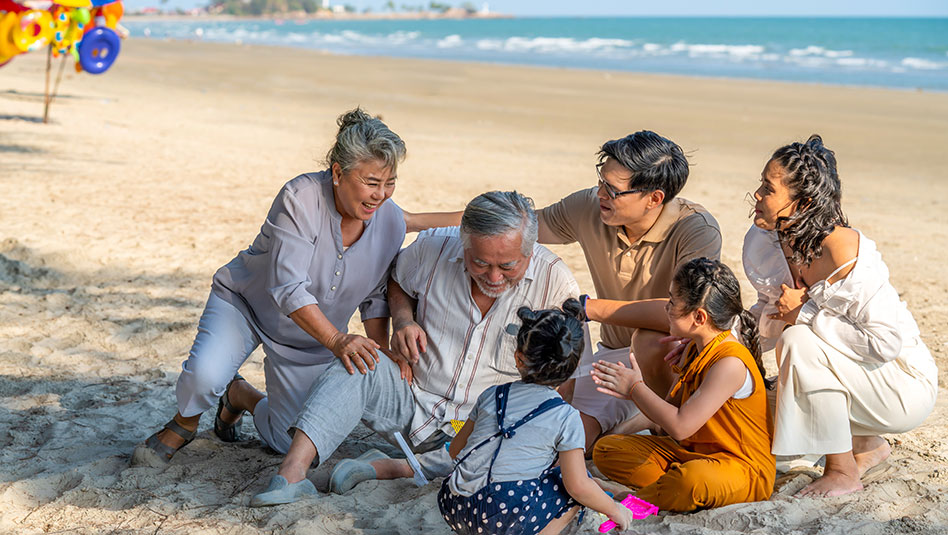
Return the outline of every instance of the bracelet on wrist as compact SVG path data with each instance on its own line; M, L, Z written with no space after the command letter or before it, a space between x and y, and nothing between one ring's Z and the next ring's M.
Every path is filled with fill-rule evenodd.
M586 303L590 296L587 294L583 294L579 296L579 302L580 302L583 315L582 320L589 323L589 318L586 312Z
M632 385L629 391L629 396L631 397L634 391L634 390L638 384L644 384L644 380L636 380Z

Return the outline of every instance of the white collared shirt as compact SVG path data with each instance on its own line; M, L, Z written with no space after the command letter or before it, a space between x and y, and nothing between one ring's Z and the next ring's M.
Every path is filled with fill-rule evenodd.
M456 228L420 234L416 241L399 254L393 277L406 293L417 300L416 320L427 334L427 350L413 367L414 378L412 387L416 404L409 439L417 445L439 429L449 435L455 435L449 420L465 420L481 393L488 387L521 379L513 361L517 338L506 331L508 324L521 325L516 311L523 306L538 309L561 307L564 301L579 294L578 284L562 260L543 246L536 244L529 264L522 281L496 299L484 317L471 296L472 279L465 269L462 244Z

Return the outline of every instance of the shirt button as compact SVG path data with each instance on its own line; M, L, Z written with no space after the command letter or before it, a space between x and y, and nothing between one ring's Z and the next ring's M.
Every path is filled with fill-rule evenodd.
M331 291L335 291L336 290L336 286L332 286L331 289Z
M340 271L336 271L335 274L337 276L338 276L342 273Z
M337 257L338 259L342 259L343 257L343 255L342 254L338 254Z

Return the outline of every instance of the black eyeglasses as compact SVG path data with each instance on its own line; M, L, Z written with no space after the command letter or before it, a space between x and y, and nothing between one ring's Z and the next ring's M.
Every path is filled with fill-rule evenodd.
M620 196L629 194L642 193L648 190L643 189L633 189L622 191L618 190L613 186L604 180L601 173L601 169L605 162L602 162L595 165L596 172L598 177L598 184L599 188L604 188L610 198L615 199Z

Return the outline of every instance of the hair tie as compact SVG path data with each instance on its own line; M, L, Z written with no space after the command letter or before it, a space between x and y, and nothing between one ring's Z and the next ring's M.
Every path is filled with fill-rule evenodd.
M742 327L743 325L740 314L736 314L730 324L729 329L731 333L742 345L746 345L741 334Z

